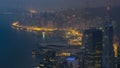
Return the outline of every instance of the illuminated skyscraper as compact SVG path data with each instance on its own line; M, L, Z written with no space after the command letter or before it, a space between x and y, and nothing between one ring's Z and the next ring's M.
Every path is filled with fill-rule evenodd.
M110 17L110 4L107 4L106 11L106 22L105 20L103 28L104 34L103 42L104 40L103 48L103 52L104 50L103 55L103 63L102 67L105 68L114 68L114 57L113 44L113 27Z
M83 61L84 65L83 63L84 67L82 68L102 68L102 57L103 53L102 55L103 51L103 32L101 30L97 29L88 29L90 30L85 30L83 38L83 46L85 47L84 62Z

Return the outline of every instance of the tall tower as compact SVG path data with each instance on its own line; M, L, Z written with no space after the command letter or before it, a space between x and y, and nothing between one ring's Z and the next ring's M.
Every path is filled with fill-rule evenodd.
M103 55L103 63L102 68L115 68L114 65L114 57L113 44L113 27L112 22L110 16L110 12L111 6L110 8L111 4L110 6L110 0L107 1L106 10L106 15L104 25L104 37L103 42L104 40L103 48L103 52L104 50Z

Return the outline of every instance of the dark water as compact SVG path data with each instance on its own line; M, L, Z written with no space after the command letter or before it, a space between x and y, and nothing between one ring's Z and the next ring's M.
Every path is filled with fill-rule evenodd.
M36 34L31 32L28 32L24 30L19 31L15 29L14 30L11 26L11 24L14 22L18 20L21 20L21 15L19 18L19 15L13 14L0 14L0 68L34 68L32 67L34 64L34 59L32 58L32 54L31 54L33 49L37 47L35 46L38 45L40 43L51 44L55 43L59 44L63 43L61 44L65 44L68 42L64 40L61 37L61 32L57 32L57 35L56 33L52 34L52 36L46 33L46 38L44 39L42 38L42 34L41 32Z
M12 29L10 25L11 25L11 23L17 20L16 16L18 15L2 15L1 13L0 18L0 68L32 68L33 61L32 59L31 52L36 43L35 37L34 37L32 33L28 33L24 31L18 31L14 29Z

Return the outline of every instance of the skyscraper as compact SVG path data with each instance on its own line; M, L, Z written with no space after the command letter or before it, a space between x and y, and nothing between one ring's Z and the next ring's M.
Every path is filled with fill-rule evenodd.
M84 57L84 63L83 61L84 65L84 68L102 68L102 55L103 51L102 53L103 49L103 32L101 30L97 29L87 29L89 30L85 30L83 36L83 45L85 48L84 52L85 50L84 54L85 52Z
M110 4L107 4L106 11L106 17L104 18L106 18L104 23L103 30L104 37L103 38L104 43L103 46L103 52L104 50L103 55L103 63L102 68L114 68L114 57L113 44L113 27L110 17Z
M119 46L118 52L117 63L117 68L120 68L120 48Z

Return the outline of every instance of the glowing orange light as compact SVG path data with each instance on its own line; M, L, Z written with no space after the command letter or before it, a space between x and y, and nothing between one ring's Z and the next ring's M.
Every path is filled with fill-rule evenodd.
M113 44L114 50L114 56L117 57L118 57L118 44L116 43Z

